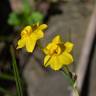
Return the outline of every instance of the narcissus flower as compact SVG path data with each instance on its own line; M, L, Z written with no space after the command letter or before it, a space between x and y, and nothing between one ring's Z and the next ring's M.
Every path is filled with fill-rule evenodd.
M34 49L37 41L38 40L44 37L44 35L43 30L47 28L47 25L45 24L41 24L43 25L36 24L38 25L34 25L31 27L32 26L27 26L22 30L21 34L21 38L22 39L18 40L18 44L17 49L21 48L26 47L27 52L33 52Z
M63 43L62 41L61 43L60 37L58 34L52 41L52 42L47 45L44 49L44 52L46 55L44 59L44 66L46 67L50 66L53 70L58 70L62 68L64 66L62 65L67 65L72 63L73 62L73 58L71 54L69 53L71 52L73 47L73 43L69 42Z

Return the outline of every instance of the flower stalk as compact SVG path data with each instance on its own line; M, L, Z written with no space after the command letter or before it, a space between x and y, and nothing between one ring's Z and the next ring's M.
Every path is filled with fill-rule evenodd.
M16 83L17 95L18 96L23 96L23 92L22 88L21 79L19 75L19 71L17 65L15 55L13 46L10 46L10 51L12 58L12 62L13 70L15 78Z
M70 72L69 68L66 66L63 67L65 68L60 70L63 74L64 76L69 82L73 90L74 94L73 96L79 96L79 94L76 84L76 75L73 75L72 72Z

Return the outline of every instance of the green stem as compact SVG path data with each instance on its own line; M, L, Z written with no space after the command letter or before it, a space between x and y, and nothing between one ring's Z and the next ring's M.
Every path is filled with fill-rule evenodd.
M66 72L65 70L61 70L61 71L64 76L69 82L72 87L74 84L73 80L71 80L69 76Z
M43 49L43 48L39 40L37 43L37 45L42 51Z
M74 96L79 96L79 92L78 92L77 88L73 88L74 94Z
M12 62L13 70L15 78L16 83L17 95L18 96L23 96L22 88L21 81L19 74L19 73L16 61L15 56L15 54L14 49L11 45L10 50L12 58Z
M7 74L1 73L0 74L0 78L10 80L14 81L15 80L13 76Z
M73 86L73 90L75 94L75 96L79 96L79 93L76 85L73 85L76 84L76 80L73 79L71 75L71 73L68 67L66 65L65 67L67 71L68 69L68 72L69 76L73 83L73 84L72 88Z
M71 87L72 87L74 92L74 96L79 96L79 91L78 93L77 87L78 86L74 85L76 83L74 79L72 77L70 73L70 71L66 65L64 68L65 69L60 71L63 73L64 77L66 77L66 78L70 83Z

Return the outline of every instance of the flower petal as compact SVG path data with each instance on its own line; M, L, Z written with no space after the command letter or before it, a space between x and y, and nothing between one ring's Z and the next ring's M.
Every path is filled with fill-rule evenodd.
M59 60L60 63L64 65L67 65L72 63L73 62L73 58L72 55L66 52L63 52L62 54L58 56Z
M51 58L50 54L49 56L48 54L46 57L45 55L44 62L44 66L47 67L49 63L48 62Z
M18 42L18 45L16 49L17 49L21 48L25 46L26 40L25 38L21 38Z
M57 36L53 38L52 43L53 43L57 44L61 42L60 37L60 35L57 35Z
M49 54L49 50L46 48L44 48L43 51L45 54Z
M49 54L52 55L58 46L57 45L53 43L49 43L46 47L47 48L43 48L45 49L43 50L45 54Z
M54 46L53 43L49 43L46 47L46 49L50 51L50 48L51 50Z
M73 48L74 44L73 46L73 43L69 42L67 42L64 44L65 48L66 53L67 52L71 52Z
M59 61L59 58L57 56L53 55L50 60L49 59L48 66L49 64L51 68L56 71L57 70L61 69L63 64L62 65Z
M21 32L21 36L28 34L29 34L33 31L32 30L31 26L26 26Z
M37 40L33 38L27 38L26 43L26 50L29 52L33 52L34 48L35 48L36 42Z
M37 31L34 31L34 34L37 40L44 37L44 35L43 31L39 30L35 30Z
M43 30L47 28L48 26L46 24L42 24L36 29L39 30Z

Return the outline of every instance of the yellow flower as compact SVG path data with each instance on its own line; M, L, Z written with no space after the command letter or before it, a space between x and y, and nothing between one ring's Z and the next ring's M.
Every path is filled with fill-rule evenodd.
M34 48L36 44L37 40L44 37L44 34L42 30L46 29L47 27L47 25L45 24L41 24L43 25L36 24L38 25L34 25L31 27L32 26L27 26L22 30L21 34L21 38L22 39L18 40L18 44L17 49L24 47L26 47L26 50L29 52L33 52Z
M52 41L52 42L47 45L44 49L45 50L43 50L46 55L44 59L44 65L45 67L49 66L54 70L58 70L62 68L64 66L62 65L67 65L72 63L73 62L73 58L71 54L69 53L72 51L73 45L71 42L67 42L65 43L61 42L60 37L58 34Z

